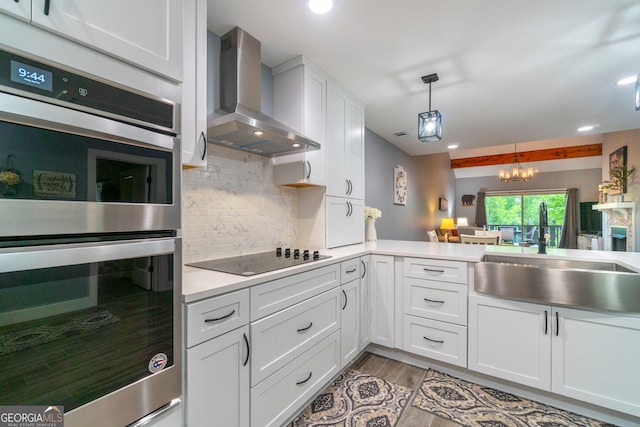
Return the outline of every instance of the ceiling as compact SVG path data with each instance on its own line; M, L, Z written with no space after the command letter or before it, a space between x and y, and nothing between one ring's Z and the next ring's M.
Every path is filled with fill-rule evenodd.
M529 150L551 139L576 137L580 126L591 124L596 126L584 144L592 143L597 134L640 128L640 113L634 110L634 85L616 86L617 79L640 73L640 4L639 0L540 0L536 1L478 0L335 0L335 8L326 15L315 15L307 9L305 0L208 0L208 28L220 36L238 25L262 42L262 63L272 67L298 55L303 55L318 65L366 104L366 126L408 154L419 155L446 152L448 144L459 144L459 151L471 150L475 153L487 153L495 148L513 150L515 142ZM437 72L440 80L432 85L432 109L438 109L443 115L443 140L438 142L421 143L417 138L417 115L428 110L428 85L422 83L421 76ZM408 135L400 138L392 134L402 130Z

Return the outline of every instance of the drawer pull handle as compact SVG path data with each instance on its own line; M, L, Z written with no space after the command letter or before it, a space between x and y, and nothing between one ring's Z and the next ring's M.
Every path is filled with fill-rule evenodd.
M248 339L246 334L244 333L243 332L243 336L247 350L247 354L245 359L243 363L243 366L246 366L249 360L250 354L250 347Z
M311 379L312 375L312 372L309 372L309 374L307 378L305 380L299 381L295 384L300 385L301 385L307 382Z
M425 301L430 303L443 304L446 302L442 300L432 300L427 298L423 298L424 300Z
M347 274L351 274L357 271L357 269L355 266L354 268L346 271Z
M440 344L444 343L444 340L437 340L431 339L427 337L423 336L424 339L431 342L435 343L439 343Z
M224 320L229 318L235 314L235 310L231 310L233 311L224 316L217 318L209 319L205 319L205 323L216 322Z
M308 330L312 327L313 323L311 321L310 323L307 327L299 329L297 329L297 333L298 332L300 333Z
M427 268L423 268L424 270L424 271L428 272L439 273L441 274L445 272L444 270L431 269Z

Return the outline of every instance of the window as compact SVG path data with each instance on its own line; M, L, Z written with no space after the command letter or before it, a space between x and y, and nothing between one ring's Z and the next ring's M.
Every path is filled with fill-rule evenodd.
M548 214L548 229L545 229L545 233L549 234L549 246L558 246L564 220L566 197L564 192L556 193L501 193L487 194L485 199L487 226L489 230L503 230L503 241L511 240L515 243L525 242L537 244L540 230L539 223L539 206L542 201L546 202ZM508 240L504 235L510 236L514 237Z

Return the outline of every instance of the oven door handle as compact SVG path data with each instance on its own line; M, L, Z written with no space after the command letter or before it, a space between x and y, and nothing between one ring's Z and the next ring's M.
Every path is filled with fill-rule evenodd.
M0 273L38 269L98 262L105 261L153 256L176 253L176 238L164 238L110 242L103 242L81 243L64 245L38 246L13 249L10 253L7 249L0 250Z

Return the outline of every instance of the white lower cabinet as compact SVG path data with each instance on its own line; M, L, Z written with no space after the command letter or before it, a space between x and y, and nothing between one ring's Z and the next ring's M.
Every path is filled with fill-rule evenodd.
M251 324L251 333L253 352L251 359L251 384L255 385L289 363L316 343L336 331L340 328L340 305L342 300L337 287L322 294L271 315Z
M364 350L371 340L371 317L370 288L370 256L368 255L360 258L361 267L360 280L360 350Z
M395 259L393 256L381 255L371 255L369 267L369 284L371 315L371 342L377 344L388 347L394 348L395 344L394 324L395 302L395 273L394 265Z
M249 327L245 326L186 350L185 425L191 427L199 427L216 425L234 427L249 427Z
M640 371L637 364L640 359L640 318L555 307L499 299L471 294L469 298L469 368L473 370L577 399L636 416L640 416L640 395L637 391L637 385L640 381Z
M301 405L324 387L340 370L340 333L337 331L294 360L262 382L251 389L251 426L281 426L284 422L302 409ZM214 424L216 425L227 426L227 424Z
M341 368L345 367L356 357L359 352L360 318L360 300L359 296L360 292L360 279L358 278L340 286L342 299L340 327L341 337Z
M468 367L473 370L540 389L550 390L550 381L551 326L549 322L550 307L540 305L471 295L469 299L469 336Z

